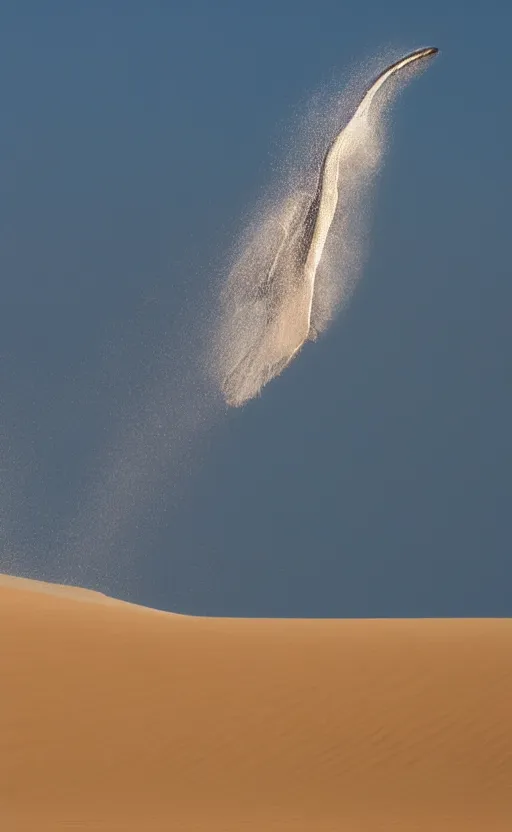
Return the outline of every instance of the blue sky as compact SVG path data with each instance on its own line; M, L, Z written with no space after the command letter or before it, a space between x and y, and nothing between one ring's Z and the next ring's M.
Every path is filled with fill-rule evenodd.
M0 133L0 346L3 568L38 577L79 581L140 602L185 612L234 615L335 616L511 615L511 457L512 453L510 199L512 180L509 39L512 12L506 3L259 3L26 3L4 3L0 15L0 87L3 115ZM423 45L437 45L442 54L402 95L393 109L389 147L374 201L368 261L352 301L330 330L244 411L199 415L200 431L184 406L190 388L178 383L195 345L200 300L215 291L222 265L248 208L272 186L286 132L313 93L334 80L341 85L361 62L387 52L405 52ZM74 519L128 424L149 454L148 470L119 533L86 551L102 521L95 501L87 521ZM170 386L160 412L166 441L156 449L139 403L159 396L161 373ZM148 472L164 445L170 455L157 482ZM192 395L190 409L206 407Z

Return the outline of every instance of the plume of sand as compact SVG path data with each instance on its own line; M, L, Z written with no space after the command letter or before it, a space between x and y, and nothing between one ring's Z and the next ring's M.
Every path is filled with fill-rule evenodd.
M261 203L234 247L231 265L222 293L212 369L216 382L223 391L228 404L241 404L258 395L264 385L281 373L300 348L294 346L323 332L351 297L365 261L373 189L382 161L386 145L388 111L398 92L411 75L420 71L415 66L387 81L385 88L379 90L361 118L350 120L362 96L354 83L348 93L327 102L322 113L317 110L315 126L311 119L300 128L295 156L297 165L286 163L287 176L275 196ZM302 322L308 321L304 298L296 290L298 283L295 263L285 264L279 291L282 305L277 325L269 322L267 300L258 289L263 275L271 274L286 236L303 220L317 187L321 146L324 150L345 123L345 136L338 162L338 203L315 276L310 331L306 325L302 338L297 337ZM275 357L285 353L288 341L291 346L287 359L275 361ZM310 141L310 153L305 148L305 135Z
M85 473L76 513L64 530L57 534L56 546L60 552L67 550L67 579L92 586L112 577L119 588L120 574L126 572L126 547L141 524L148 527L156 513L165 511L173 490L182 486L201 437L221 416L220 396L211 387L211 373L218 384L259 343L256 362L241 376L239 394L245 400L257 394L263 385L284 368L269 361L275 349L267 329L265 305L254 297L254 286L279 250L283 231L303 216L305 208L315 191L319 161L328 141L352 113L360 96L355 84L347 96L333 98L306 120L295 139L291 163L272 197L261 203L234 247L230 272L222 293L220 315L203 314L213 301L210 293L204 294L202 303L196 304L196 313L165 352L146 384L142 384L138 404L125 409L117 408L111 429L90 471ZM371 117L361 122L340 160L338 207L316 277L314 320L317 331L324 331L336 313L348 301L360 273L364 256L372 184L380 166L385 136L385 110L402 82L395 80L381 94L372 109ZM12 524L15 515L12 464L2 482L3 493L0 502L0 540L4 553L13 553L20 533ZM1 445L7 449L6 436Z

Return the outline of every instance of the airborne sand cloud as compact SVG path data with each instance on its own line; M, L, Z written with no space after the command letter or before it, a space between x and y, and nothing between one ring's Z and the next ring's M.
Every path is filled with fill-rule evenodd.
M366 81L357 94L340 99L339 95L316 113L315 121L303 121L294 138L293 163L287 171L287 180L273 199L268 201L236 243L234 263L221 293L220 316L214 297L219 288L207 281L201 298L196 296L182 315L183 325L153 344L153 354L142 364L150 370L142 379L132 366L128 386L138 394L113 402L107 432L87 466L71 508L50 544L69 579L97 587L112 577L117 587L130 571L126 561L148 543L148 539L188 479L202 438L224 417L220 391L229 405L240 405L257 395L262 387L285 368L306 342L325 329L338 309L347 301L361 269L369 199L384 147L386 113L409 69L424 64L437 50L423 48L393 63L370 84ZM5 550L19 550L20 536L9 520L17 513L3 501ZM138 352L145 350L136 334L131 334Z
M222 318L218 342L218 380L228 405L239 406L258 394L262 387L281 372L298 353L306 340L314 340L326 326L342 301L346 300L357 275L360 257L365 195L379 166L383 148L383 117L397 87L393 82L407 70L424 62L438 52L437 48L426 48L412 52L389 66L370 84L347 124L337 131L328 145L315 183L307 170L301 182L300 175L286 196L268 207L239 245L238 255L224 289Z

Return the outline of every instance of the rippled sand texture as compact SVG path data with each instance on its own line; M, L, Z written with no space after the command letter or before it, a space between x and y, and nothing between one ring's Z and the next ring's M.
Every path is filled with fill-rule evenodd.
M259 620L198 618L162 613L115 601L95 593L5 578L0 584L0 828L6 832L47 832L61 829L202 832L278 831L342 832L510 832L512 824L512 620Z

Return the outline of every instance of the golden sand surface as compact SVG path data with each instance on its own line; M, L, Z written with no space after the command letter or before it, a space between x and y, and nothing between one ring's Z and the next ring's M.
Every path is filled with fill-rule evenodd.
M49 832L55 830L226 832L441 832L512 832L512 620L266 620L201 618L164 613L109 599L100 594L5 577L0 583L0 832Z

